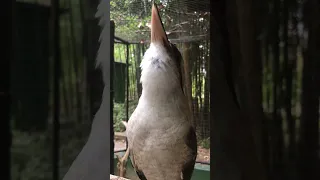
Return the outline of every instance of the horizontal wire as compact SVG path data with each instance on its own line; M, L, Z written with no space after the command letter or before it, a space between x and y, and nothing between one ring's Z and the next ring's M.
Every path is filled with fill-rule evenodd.
M179 22L188 21L192 26L198 24L191 21L199 18L199 12L211 13L210 12L206 12L210 6L210 1L206 0L190 1L184 1L174 0L176 1L171 1L167 3L168 5L164 6L162 11L160 8L160 13L163 17L167 15ZM123 32L119 32L116 28L116 33L121 36L131 40L131 41L143 39L150 37L146 34L142 35L140 31L136 32L129 33ZM207 31L202 28L198 30L197 27L189 27L189 29L185 35L178 35L179 38L184 39L184 37L189 37L187 38L193 37L204 36L200 35ZM136 1L131 4L130 11L134 12L138 12L145 9L144 4ZM210 27L207 20L198 23L208 28ZM122 24L132 22L132 20L120 20L118 24ZM123 17L127 16L131 16L131 13L127 11L122 13ZM148 6L147 14L149 13L151 14L151 3L146 6ZM191 31L194 35L190 35ZM196 11L198 13L192 13ZM112 10L111 13L112 15Z

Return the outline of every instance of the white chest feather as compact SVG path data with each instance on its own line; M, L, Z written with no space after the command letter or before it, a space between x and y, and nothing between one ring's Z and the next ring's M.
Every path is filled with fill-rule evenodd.
M190 113L187 104L187 99L183 93L180 80L180 73L175 63L175 60L171 58L163 45L159 44L151 43L150 46L146 52L140 66L142 71L140 80L143 88L141 97L140 97L138 105L131 117L128 124L127 131L136 133L137 129L145 129L157 131L170 131L174 133L181 130L184 131L184 126L189 127ZM179 128L180 124L185 124Z
M142 73L141 76L141 81L143 89L138 105L129 120L126 129L129 146L135 155L135 161L145 171L146 175L156 173L160 179L173 179L169 177L180 177L181 173L182 165L189 156L190 151L186 149L185 138L190 129L191 123L191 114L188 106L187 99L183 93L179 79L179 73L174 61L167 54L164 48L156 44L152 44L147 51L141 64ZM172 164L172 172L160 172L161 169L167 169L161 166L166 166ZM162 177L164 173L168 177Z

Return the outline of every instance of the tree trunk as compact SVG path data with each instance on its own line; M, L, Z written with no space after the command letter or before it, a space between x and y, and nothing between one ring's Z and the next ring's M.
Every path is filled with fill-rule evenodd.
M282 159L283 143L282 120L282 119L279 113L280 107L279 99L281 87L280 84L281 79L280 74L280 52L279 45L280 41L279 34L279 26L280 22L279 21L280 1L276 0L274 0L273 3L274 7L273 8L273 17L274 21L273 28L273 43L272 45L273 61L273 109L272 114L273 128L275 132L272 138L273 150L273 156L272 154L273 162L273 166L271 170L274 177L281 178L282 176Z
M215 29L213 29L211 37L213 43L211 46L211 69L210 73L212 82L210 83L213 87L211 89L210 101L212 104L210 111L212 120L211 129L213 133L211 146L215 160L212 164L213 168L213 175L212 179L221 180L229 179L238 180L250 180L265 179L263 171L257 155L254 141L252 135L250 125L251 121L244 117L238 105L234 90L233 84L234 84L232 72L229 68L233 67L234 62L230 54L230 46L231 42L229 42L228 31L226 24L226 9L230 4L226 6L225 1L214 1L212 4L213 7L211 17L211 23Z
M294 60L291 58L289 59L289 46L292 47L292 44L289 45L289 38L288 29L289 15L288 0L284 0L283 7L283 25L284 57L284 65L285 83L286 90L285 97L285 105L286 119L288 123L289 139L289 146L288 151L289 155L289 159L294 159L295 139L295 124L294 120L292 116L292 90L293 68L293 64ZM291 49L290 53L293 53L293 48L290 48ZM292 40L292 34L291 32L290 40Z
M253 137L255 138L255 142L258 156L262 164L262 123L263 118L264 118L262 106L262 87L261 89L262 81L261 60L258 55L258 50L259 44L256 37L257 37L255 21L254 4L246 1L241 0L237 0L238 23L240 39L240 44L239 42L242 57L240 67L240 76L244 77L242 82L244 87L244 91L242 95L242 100L246 102L242 108L245 112L250 121L251 127L253 131Z
M301 169L300 180L308 178L311 179L320 179L319 174L319 128L319 95L320 90L319 86L320 78L319 80L320 65L319 61L320 57L319 55L320 49L320 22L318 18L320 17L320 5L319 1L315 0L306 1L305 7L306 7L305 11L306 23L308 27L308 47L305 53L303 68L302 91L302 103L301 122L300 155L300 171Z
M204 88L204 101L203 110L204 116L203 114L205 125L206 123L205 129L206 135L205 139L206 138L210 137L210 118L209 114L210 102L210 80L210 75L209 58L210 56L207 50L208 47L209 49L209 45L208 40L205 45L205 70L206 72L204 80L205 81Z
M138 98L140 98L142 91L142 84L140 83L141 71L140 67L141 59L142 59L141 56L141 44L137 44L137 60L136 58L137 63L136 66L137 64L136 69L136 81L138 94Z
M72 88L74 88L76 103L76 108L75 113L76 122L82 122L82 117L83 119L82 112L82 105L81 97L79 89L80 89L80 82L81 82L79 74L79 62L78 64L79 59L78 52L78 48L76 43L75 30L74 25L75 25L73 13L72 9L73 9L71 0L68 0L68 7L70 8L69 17L70 26L71 36L71 40L73 59L69 59L70 63L73 65L73 69L75 74L75 87ZM71 75L70 79L73 79Z
M198 88L199 84L199 77L198 79L199 71L199 58L198 58L200 55L199 44L197 43L193 43L191 46L191 50L192 54L191 55L193 60L193 65L191 66L192 70L192 79L193 79L191 84L193 88L192 89L193 92L191 93L194 95L196 106L193 107L194 117L194 122L196 129L199 134L200 137L201 135L201 129L200 129L202 124L201 124L202 122L200 113L201 105L199 102L200 102L199 97L201 95L199 91L200 88ZM199 126L200 128L198 128Z

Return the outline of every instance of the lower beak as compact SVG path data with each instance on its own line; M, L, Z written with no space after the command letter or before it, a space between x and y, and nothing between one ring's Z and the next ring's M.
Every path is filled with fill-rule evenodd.
M154 43L160 43L164 45L168 45L169 43L166 33L161 20L158 9L156 5L157 4L153 4L152 8L151 23L151 42Z

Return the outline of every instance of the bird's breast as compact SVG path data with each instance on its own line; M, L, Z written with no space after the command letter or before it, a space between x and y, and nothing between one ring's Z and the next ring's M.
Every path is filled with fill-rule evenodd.
M169 178L179 176L183 165L190 156L191 151L186 147L185 138L191 125L190 120L190 115L188 107L183 96L178 95L167 98L161 97L163 98L156 98L159 96L152 96L148 97L145 93L140 99L137 107L131 116L127 126L127 135L129 147L134 153L135 162L144 170L145 175L157 174L160 179L177 179L175 178ZM170 171L166 172L161 172L168 168L167 167L170 163ZM169 177L163 177L164 174Z
M147 145L151 146L156 145L161 146L165 144L170 144L174 143L180 139L182 139L184 135L187 131L190 126L190 119L188 111L188 106L185 106L184 100L178 97L169 99L161 98L152 97L156 99L150 99L142 94L137 107L131 116L129 122L128 121L127 133L131 141L142 141Z

